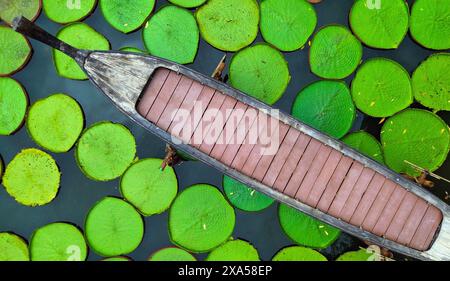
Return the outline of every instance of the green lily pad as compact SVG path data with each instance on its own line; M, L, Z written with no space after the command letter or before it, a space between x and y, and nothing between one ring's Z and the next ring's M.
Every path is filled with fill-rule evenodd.
M142 50L134 47L124 47L119 50L125 52L140 53L146 53Z
M97 4L97 0L70 1L66 0L43 0L43 9L48 18L56 23L65 24L83 20L90 15L94 11Z
M72 98L64 94L54 94L33 104L28 112L27 121L27 129L32 139L40 146L54 153L61 153L69 151L72 148L82 132L84 125L84 119L83 112L79 104Z
M86 218L85 225L85 229L86 237L91 249L100 255L108 257L122 255L130 253L136 249L142 241L144 233L144 225L143 220L139 213L128 203L120 199L111 197L107 197L96 203L94 207L90 210Z
M369 157L382 164L384 163L382 148L380 143L375 137L368 133L363 131L352 133L344 137L342 140L344 143L360 152Z
M326 248L332 244L340 235L340 230L317 220L293 208L283 204L280 204L279 211L279 219L282 228L288 237L298 244L303 246L320 249Z
M437 54L433 54L423 62L421 64L414 72L412 78L412 86L415 99L423 105L438 111L439 110L443 110L450 111L450 74L450 54L446 53L441 53Z
M132 259L128 257L124 256L119 256L115 257L112 257L103 259L102 261L115 262L127 262L132 261Z
M176 175L172 167L166 167L163 172L161 168L163 161L159 159L144 159L135 163L126 171L121 180L120 185L120 189L122 194L125 199L136 207L143 215L148 216L161 213L168 209L177 195L178 184Z
M206 261L260 261L259 255L256 249L249 243L245 241L237 239L238 240L231 240L221 245L215 249L207 256Z
M258 33L259 15L259 10L258 3L254 0L209 0L206 4L199 8L196 13L196 17L202 37L210 44L214 47L221 50L235 52L249 45L255 40Z
M166 6L161 9L154 15L150 18L143 31L143 39L146 47L150 54L182 64L193 63L198 50L199 38L199 32L197 24L194 17L190 11L176 6Z
M75 23L64 26L58 33L57 38L76 48L90 50L110 50L110 43L106 38L88 25L84 23ZM61 76L65 78L77 80L87 80L87 76L74 59L59 51L54 49L53 52L53 56L57 73Z
M266 44L260 44L246 48L235 54L230 63L230 82L232 86L268 104L273 104L281 98L287 87L291 78L289 72L288 64L280 52Z
M25 90L20 83L13 79L8 77L0 77L0 135L10 135L17 131L20 128L24 121L28 105L28 98L27 94Z
M392 169L399 173L404 173L413 176L417 176L421 173L404 161L406 161L432 172L439 168L445 160L449 151L450 141L450 132L447 124L437 115L425 110L415 109L407 109L395 115L387 120L384 125L381 132L381 142L383 147L386 164Z
M133 162L136 154L136 143L134 137L126 127L120 124L116 124L109 122L101 122L90 126L82 135L77 144L75 153L78 165L87 177L99 181L108 181L120 177Z
M0 235L0 261L12 261L16 262L23 261L29 261L30 259L29 255L28 246L25 240L18 236L12 233L2 232Z
M301 121L321 131L326 133L335 138L340 138L347 134L352 127L356 115L356 111L348 87L344 82L332 81L318 81L308 86L300 92L294 102L292 110L292 115Z
M41 11L42 5L41 0L0 0L0 19L4 21L8 24L12 24L13 19L19 16L23 16L31 21L35 21L38 17Z
M153 10L155 4L155 0L100 0L99 6L106 21L114 28L124 33L129 33L138 29L144 24Z
M409 8L407 2L403 0L398 0L380 1L380 6L377 6L366 0L356 0L353 5L349 16L351 29L355 34L365 44L370 47L384 49L396 49L403 40L407 33L409 28Z
M352 83L351 90L356 107L367 115L375 117L388 117L406 108L412 104L413 98L411 82L409 74L401 65L394 61L383 58L375 58L367 61L360 67Z
M308 39L312 34L317 24L317 16L314 7L306 1L290 0L265 0L261 2L261 20L260 25L261 33L265 41L271 44L280 50L285 51L294 51L304 46Z
M448 0L416 0L412 6L410 24L410 31L411 35L418 43L427 48L438 50L445 50L450 48L450 6Z
M292 247L287 247L281 250L273 257L272 261L278 262L283 261L327 261L327 258L320 253L312 249L302 247L298 246L290 246Z
M63 223L53 223L38 229L33 233L30 244L31 261L82 261L86 260L87 254L87 246L83 235L79 229L71 224Z
M149 261L160 261L158 262L165 261L196 261L196 259L193 255L186 251L182 249L175 247L169 247L160 250L152 254L150 258L149 257Z
M192 8L197 7L205 3L208 0L170 0L168 1L176 5L186 8Z
M361 250L347 252L339 256L336 260L337 261L373 261L373 253L370 252L365 249L359 249Z
M235 224L235 214L233 209L228 203L218 189L210 185L204 184L198 184L190 187L183 191L175 200L169 212L169 232L171 240L177 245L192 252L208 252L226 241L232 234Z
M14 157L7 167L3 179L3 184L9 194L19 203L26 206L41 206L50 203L56 196L59 188L60 180L60 173L57 165L54 159L46 153L37 149L25 149Z
M244 211L260 211L266 209L274 203L274 199L271 198L249 187L242 183L231 178L227 176L223 176L223 186L225 195L233 206Z
M9 76L19 71L27 64L31 57L32 53L32 48L27 38L8 27L0 25L0 76Z
M354 72L358 66L362 58L363 49L361 44L359 41L346 27L337 25L330 25L319 30L314 37L311 43L310 54L310 61L311 71L317 76L328 79L341 79L345 78Z

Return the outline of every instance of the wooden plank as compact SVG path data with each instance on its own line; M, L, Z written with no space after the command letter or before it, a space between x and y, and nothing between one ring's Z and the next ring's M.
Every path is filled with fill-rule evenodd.
M364 230L368 231L372 231L372 230L377 222L385 207L396 187L395 183L389 180L386 180L383 185L374 202L367 213L366 217L365 217L361 226Z
M150 110L150 109L159 93L167 78L169 74L169 69L161 68L156 70L154 74L149 83L145 89L140 101L138 102L137 109L138 113L145 118Z
M427 210L420 224L411 241L408 246L409 246L420 251L428 250L431 244L433 238L436 233L436 231L442 220L442 213L435 207L430 205Z
M418 228L420 223L426 212L428 208L428 204L422 199L418 199L404 226L397 240L397 242L404 245L408 245L411 241L414 235L414 234Z
M398 209L387 230L384 237L393 241L397 241L398 237L403 229L406 222L416 203L418 199L418 197L408 191L407 193Z
M372 232L379 236L384 236L387 230L398 210L403 200L407 194L407 191L403 188L396 186L392 194L384 208L373 229L372 228Z
M149 112L146 117L151 122L156 124L173 94L180 81L182 76L174 72L170 72L168 77L152 106Z

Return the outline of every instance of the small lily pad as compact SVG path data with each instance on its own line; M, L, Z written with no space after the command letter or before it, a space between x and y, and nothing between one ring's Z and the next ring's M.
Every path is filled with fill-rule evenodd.
M423 62L420 65L415 71L412 77L412 83L414 96L418 102L425 106L433 109L437 111L442 110L450 111L450 54L446 53L439 53L432 55Z
M273 104L281 98L287 87L291 78L289 72L288 64L280 52L266 44L259 44L242 50L233 56L230 65L230 82L232 86L268 104Z
M160 261L158 262L165 261L196 261L196 259L193 255L186 251L182 249L175 247L169 247L160 250L152 254L150 258L149 257L149 261Z
M60 180L60 173L55 161L51 156L44 152L36 149L25 149L17 155L14 158L7 166L3 179L3 184L10 195L18 202L23 205L32 207L37 206L41 206L50 203L56 196L59 188Z
M142 241L144 233L144 225L143 220L139 213L128 203L120 199L111 197L106 197L95 204L86 217L85 226L86 237L91 249L100 255L108 257L122 255L130 253L136 249Z
M365 44L370 47L384 49L397 49L401 42L402 42L408 31L409 25L409 10L407 2L403 0L398 0L380 1L379 7L372 3L376 1L356 0L353 5L349 16L351 29L355 34Z
M10 135L15 132L20 128L24 121L28 105L28 97L24 89L20 83L13 79L8 77L0 77L0 135Z
M261 20L260 25L261 33L265 41L273 45L281 51L294 51L304 46L308 39L312 34L317 24L317 16L314 7L306 1L290 0L265 0L261 2Z
M84 127L84 119L83 112L79 104L72 98L64 94L54 94L42 100L38 101L31 106L27 118L27 129L32 139L40 146L54 153L62 153L70 150L78 139Z
M206 261L260 261L259 255L256 249L249 243L245 241L237 239L238 240L231 240L221 245L215 249L207 256Z
M318 81L308 86L299 93L293 105L292 112L293 116L303 122L335 138L340 138L347 134L352 127L356 115L356 111L348 87L344 82L332 81Z
M384 162L381 144L375 137L368 133L363 131L358 131L360 132L355 132L348 135L343 138L342 141L349 146L380 163L383 164Z
M339 256L336 260L337 261L373 261L373 256L374 254L365 249L359 249L361 250L347 252Z
M259 10L258 3L254 0L209 0L206 4L199 8L196 13L196 17L202 37L210 44L214 47L221 50L235 52L251 44L256 38L258 33L259 15Z
M182 64L193 63L198 50L199 38L199 32L197 24L194 17L190 11L176 6L165 6L150 18L143 31L143 39L146 47L150 54Z
M57 34L57 38L76 48L90 50L110 50L110 43L106 38L88 25L84 23L73 23L63 27ZM86 80L87 76L74 59L59 51L54 49L53 52L53 56L57 73L61 76L65 78L77 80Z
M186 8L192 8L200 6L206 2L208 0L170 0L168 1L176 5Z
M384 125L381 132L381 142L383 147L386 164L392 169L399 173L404 173L413 176L419 176L421 172L416 169L405 160L415 165L432 172L439 168L443 163L448 155L450 143L450 132L447 124L437 115L425 110L415 109L407 109L395 115L387 120Z
M278 262L283 261L327 261L327 258L320 253L312 249L302 247L298 246L290 246L292 247L287 247L281 250L273 257L272 261Z
M224 192L227 197L233 206L242 210L251 212L264 210L270 206L274 203L274 199L271 198L255 190L250 188L244 184L233 179L227 176L223 176L223 184Z
M18 262L21 261L30 261L28 246L25 240L18 236L12 233L2 232L0 235L0 261Z
M412 104L413 98L411 82L409 74L401 65L394 61L383 58L375 58L367 61L360 67L352 83L351 90L356 107L367 115L375 117L388 117L406 108Z
M80 1L64 0L43 0L43 9L48 18L56 23L65 24L83 20L91 14L94 10L97 4L97 0L84 0Z
M138 29L145 23L153 9L155 5L155 0L100 0L100 8L105 19L110 25L119 31L125 33L129 33Z
M345 78L354 72L358 66L362 58L363 49L361 44L359 41L346 27L338 25L330 25L318 31L312 40L310 51L310 61L311 71L317 76L328 79L341 79Z
M16 32L10 28L5 26L0 26L0 76L9 76L19 71L27 64L31 57L32 53L32 48L28 40L21 34Z
M125 52L140 53L145 53L144 51L138 48L132 47L124 47L119 50Z
M161 168L163 161L159 159L144 159L135 163L126 171L121 180L120 185L121 192L125 199L136 207L143 215L148 216L161 213L167 210L177 195L178 185L177 178L172 167L166 167L162 172Z
M84 132L78 142L75 153L78 165L85 174L85 175L94 180L101 181L108 181L120 177L132 163L134 161L136 152L136 143L134 137L128 129L122 125L109 122L101 122L93 125Z
M87 254L87 246L83 235L79 229L71 224L63 223L52 223L36 230L33 234L30 243L31 261L82 261L86 260Z
M12 24L13 19L19 16L23 16L31 21L35 21L38 17L41 11L42 5L42 0L0 0L0 19L4 21L8 24Z
M132 261L132 259L128 257L124 256L115 256L117 257L112 257L103 259L102 261L113 262L127 262Z
M427 48L438 50L445 50L450 48L450 6L447 0L416 0L412 6L410 24L410 31L411 35L418 43Z
M326 248L332 244L340 235L340 230L319 221L293 208L283 204L280 204L279 211L279 219L282 228L288 237L298 244L303 246L320 249Z
M229 239L233 231L235 224L235 214L233 209L225 199L220 191L213 186L205 184L197 184L186 189L176 198L169 212L169 232L171 240L177 245L192 252L207 252L213 249Z

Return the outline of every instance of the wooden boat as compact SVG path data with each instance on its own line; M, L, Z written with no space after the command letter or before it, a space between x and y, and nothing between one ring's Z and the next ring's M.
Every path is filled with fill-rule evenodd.
M194 157L253 188L320 220L362 239L405 255L424 260L450 260L450 218L447 204L411 181L334 139L300 122L287 114L275 111L269 106L225 84L178 64L151 56L131 53L78 50L60 41L24 18L17 18L13 25L15 30L51 46L74 58L85 71L91 80L120 110L134 121L176 148ZM249 136L250 125L265 117L273 123L266 123L265 128L272 126L271 140L280 140L274 154L263 153L267 148L260 141L253 144L245 143L217 142L233 116L241 114L237 127L224 139ZM225 123L212 143L192 142L195 131L208 128L207 122L202 122L208 109L215 109L218 114L223 114ZM179 126L173 126L179 112L192 112L196 103L203 104L198 121L187 120ZM196 130L183 136L183 127L190 126ZM200 136L200 140L207 138L204 132Z

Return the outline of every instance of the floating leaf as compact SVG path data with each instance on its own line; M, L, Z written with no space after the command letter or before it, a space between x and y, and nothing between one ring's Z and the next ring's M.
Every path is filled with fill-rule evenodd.
M369 116L378 117L388 117L406 108L412 104L413 100L412 88L409 73L398 63L388 59L382 58L375 58L367 61L360 67L352 83L351 88L353 99L357 108Z
M12 233L2 232L0 235L0 261L8 261L13 262L26 261L30 261L28 246L25 240L18 236Z
M291 247L287 247L281 250L273 257L272 261L278 262L283 261L327 261L327 258L318 252L312 249L302 247L298 246L293 246Z
M176 244L190 251L197 252L208 252L223 243L229 238L233 231L235 223L235 216L233 208L230 206L218 189L210 185L204 184L197 184L183 191L175 200L169 212L169 232L171 240Z
M208 0L170 0L168 1L176 5L186 8L192 8L197 7L205 3Z
M5 26L0 26L0 76L8 76L13 74L21 70L28 62L31 57L32 51L31 45L27 39L21 34L16 32L10 28Z
M42 8L42 4L41 0L0 0L0 19L4 21L9 24L12 24L13 19L19 16L23 16L31 21L35 21L38 17Z
M242 210L247 211L260 211L266 209L274 203L274 199L271 198L249 187L244 184L233 179L227 176L223 176L223 186L225 194L233 206Z
M313 6L309 3L303 0L265 0L261 2L261 21L260 25L261 33L265 41L273 45L277 48L283 51L294 51L304 46L308 39L312 34L317 24L317 16Z
M368 133L363 131L352 133L344 137L342 140L344 143L371 158L382 164L384 163L382 150L381 145L377 139Z
M132 259L128 257L124 256L119 256L115 257L112 257L104 259L101 261L116 262L125 262L132 261Z
M418 176L421 172L417 170L406 161L432 172L439 168L445 160L449 151L450 139L450 133L447 124L438 116L428 111L416 109L407 109L395 115L387 120L382 128L381 139L386 163L390 168L399 173L405 173L411 176Z
M254 46L244 49L236 54L231 61L230 66L230 82L232 86L268 104L273 104L279 100L285 91L290 80L289 68L286 61L281 53L268 45L263 44L259 44Z
M26 113L28 105L28 97L24 89L20 83L13 79L8 77L0 77L0 135L9 135L15 132L20 128L23 123Z
M341 138L351 129L356 115L355 107L351 98L350 91L344 82L332 81L318 81L308 86L299 93L293 105L292 111L292 115L303 122L311 126L336 138Z
M43 0L43 9L48 18L53 21L57 23L64 24L80 21L89 16L94 10L97 4L97 0L85 0L81 1L63 0Z
M339 256L336 260L337 261L373 261L372 257L373 257L374 254L365 249L359 249L361 250L347 252Z
M254 0L209 0L206 4L199 8L196 13L196 17L202 37L210 44L214 47L224 51L237 51L251 44L256 38L258 32L259 14L259 10L258 3Z
M175 247L169 247L160 250L152 254L152 255L149 259L149 261L196 261L196 259L193 255L186 251L182 249Z
M146 53L140 49L133 47L124 47L119 50L125 52L140 53Z
M245 241L237 239L238 240L232 240L228 241L215 249L211 252L205 260L208 261L260 261L259 255L256 249L249 243Z
M129 33L138 29L145 23L153 9L155 5L155 0L100 0L100 8L105 19L110 25L119 31L125 33Z

